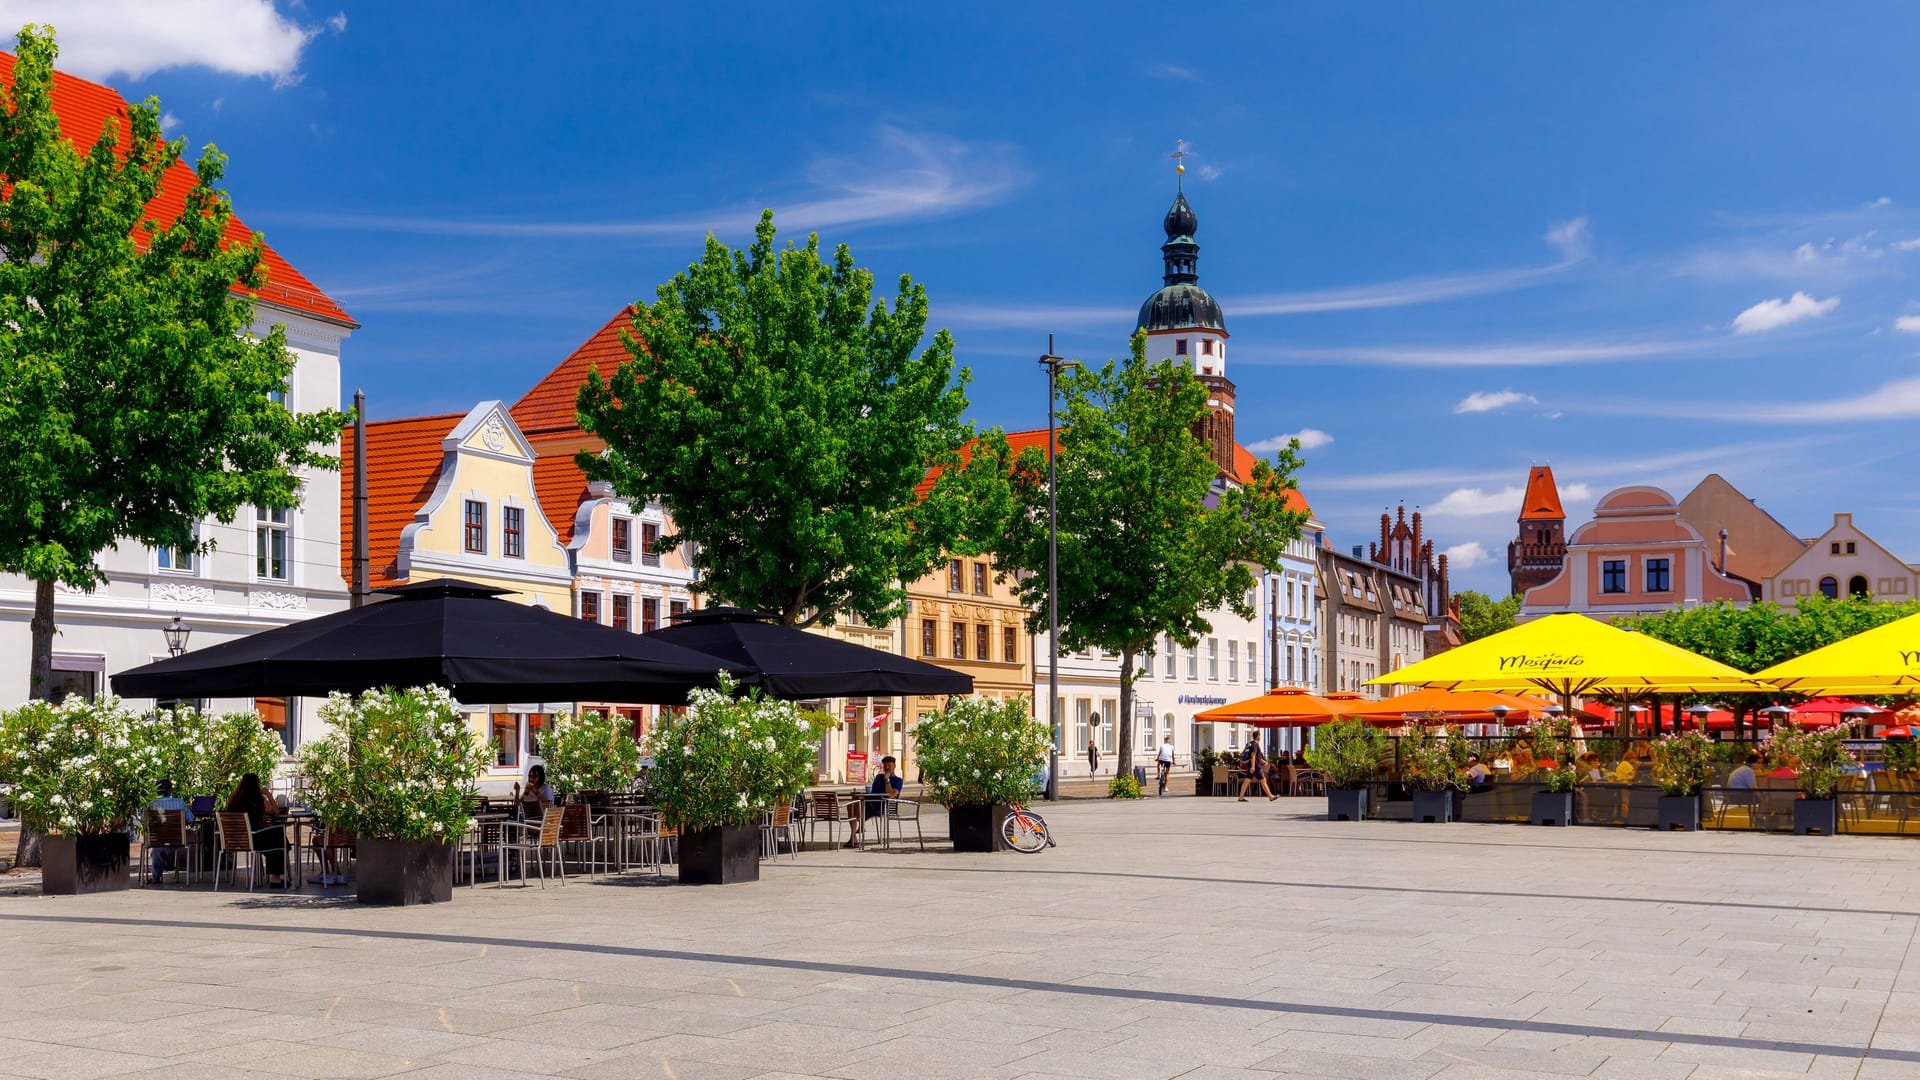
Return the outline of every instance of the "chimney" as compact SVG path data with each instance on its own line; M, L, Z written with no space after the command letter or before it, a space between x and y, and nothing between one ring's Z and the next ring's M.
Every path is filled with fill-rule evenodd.
M1720 549L1718 570L1724 576L1727 572L1727 547L1729 534L1727 529L1723 528L1719 530Z

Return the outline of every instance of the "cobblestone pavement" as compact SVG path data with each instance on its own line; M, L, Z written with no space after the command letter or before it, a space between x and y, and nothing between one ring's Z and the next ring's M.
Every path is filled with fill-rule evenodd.
M816 850L766 866L758 885L683 889L642 874L544 889L460 889L453 904L407 910L364 910L345 898L159 889L83 898L0 897L0 1073L46 1078L287 1076L660 1077L675 1080L793 1077L1362 1078L1920 1076L1920 956L1914 952L1920 847L1909 840L1313 821L1313 800L1243 803L1190 797L1126 804L1086 801L1045 808L1063 846L1035 856Z

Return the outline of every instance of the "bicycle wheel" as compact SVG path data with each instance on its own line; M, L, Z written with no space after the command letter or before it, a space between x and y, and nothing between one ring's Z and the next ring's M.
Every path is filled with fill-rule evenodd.
M1007 844L1014 850L1025 853L1038 852L1049 843L1046 824L1041 818L1029 812L1011 812L1003 821L1001 832Z

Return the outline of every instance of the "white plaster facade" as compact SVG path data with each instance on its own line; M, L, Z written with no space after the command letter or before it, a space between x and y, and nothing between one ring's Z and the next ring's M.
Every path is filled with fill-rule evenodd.
M1809 543L1805 551L1763 583L1763 598L1792 609L1802 596L1821 594L1834 598L1858 595L1885 601L1904 601L1920 597L1920 573L1868 536L1853 523L1851 513L1836 513L1829 529Z

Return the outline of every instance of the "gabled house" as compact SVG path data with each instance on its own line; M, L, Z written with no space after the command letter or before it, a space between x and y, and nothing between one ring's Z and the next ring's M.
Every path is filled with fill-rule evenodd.
M1910 600L1920 595L1920 571L1897 557L1854 525L1852 513L1836 513L1829 529L1806 544L1800 555L1763 582L1764 597L1791 609L1801 597L1817 594L1830 598L1859 597L1890 601Z

